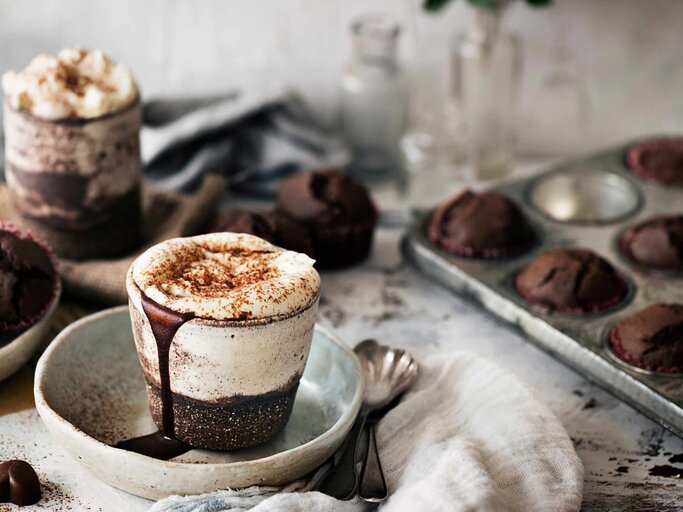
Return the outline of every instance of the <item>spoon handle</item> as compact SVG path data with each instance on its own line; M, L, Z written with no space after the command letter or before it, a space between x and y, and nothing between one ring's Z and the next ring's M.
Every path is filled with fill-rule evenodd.
M358 494L364 501L374 503L380 503L386 500L388 496L388 491L380 459L376 441L376 421L368 422L368 433L367 437L368 441L368 446L365 461L361 471L359 489Z
M358 486L358 464L362 459L363 454L360 451L362 434L364 433L367 416L367 412L361 411L346 439L344 443L334 457L334 467L329 475L327 475L320 484L319 491L338 499L343 500L348 500L353 498L356 494Z

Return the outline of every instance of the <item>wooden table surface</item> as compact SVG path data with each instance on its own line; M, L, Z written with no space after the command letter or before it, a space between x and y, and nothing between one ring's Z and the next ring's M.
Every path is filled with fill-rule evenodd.
M33 381L35 366L40 354L36 354L26 365L5 381L0 381L0 417L9 414L29 409L35 408L33 393ZM75 303L62 300L53 314L49 331L45 345L65 327L74 321L95 311L95 308L83 306Z
M513 371L534 390L538 397L551 407L567 429L585 466L584 510L593 512L620 511L683 511L683 441L526 342L517 334L496 323L474 306L417 274L401 260L398 249L400 230L383 229L379 232L372 260L356 269L323 274L323 284L320 321L333 329L350 345L370 336L386 343L407 348L419 356L457 349L469 349L489 357ZM0 460L11 453L11 435L3 441L3 425L15 425L27 412L16 415L12 413L33 408L32 389L33 366L29 365L0 385ZM143 510L149 505L124 493L112 494L107 503L116 502L117 508L97 502L107 486L95 481L84 487L83 481L93 478L79 473L79 496L69 495L69 475L61 486L61 492L66 495L59 510ZM86 311L71 308L63 315L62 324ZM38 429L39 419L33 417L21 420Z

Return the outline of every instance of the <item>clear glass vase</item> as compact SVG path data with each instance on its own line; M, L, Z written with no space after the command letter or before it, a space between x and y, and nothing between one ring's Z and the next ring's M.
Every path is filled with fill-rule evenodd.
M398 145L406 123L405 84L397 58L397 44L400 31L397 23L389 16L378 14L369 14L357 18L351 26L353 52L341 78L341 100L340 123L345 138L354 151L353 171L380 173L396 169L398 160Z
M498 179L506 175L514 159L516 127L518 123L519 91L522 67L522 41L514 35L502 32L500 26L505 9L475 9L475 23L468 32L455 38L451 62L453 97L464 126L466 151L473 179L479 181Z
M464 153L462 123L457 114L452 95L450 66L451 56L450 46L443 41L443 18L425 12L423 0L403 0L403 10L405 14L407 77L409 82L408 115L408 124L401 140L401 186L405 202L413 207L430 207L444 200L465 184L465 178L463 170Z

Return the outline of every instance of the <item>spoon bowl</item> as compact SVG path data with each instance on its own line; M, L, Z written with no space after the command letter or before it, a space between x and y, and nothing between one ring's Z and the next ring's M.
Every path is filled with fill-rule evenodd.
M373 410L378 410L387 406L398 396L410 387L417 378L419 365L411 355L402 349L396 349L380 344L373 340L365 340L357 345L354 350L359 359L366 381L366 389L364 397L364 407Z

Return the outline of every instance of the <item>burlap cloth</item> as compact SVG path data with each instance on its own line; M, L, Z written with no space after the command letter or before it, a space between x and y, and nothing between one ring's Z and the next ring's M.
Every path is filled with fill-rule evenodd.
M118 259L104 260L75 261L60 259L60 270L65 293L86 304L113 305L126 303L125 275L134 258L148 247L163 240L180 236L186 236L199 233L214 213L224 195L225 188L223 179L217 176L210 175L205 177L199 189L193 195L185 195L172 192L162 191L146 185L143 190L143 230L145 243L132 254ZM21 219L13 209L9 197L9 190L3 182L0 186L0 219L7 220L21 226Z

